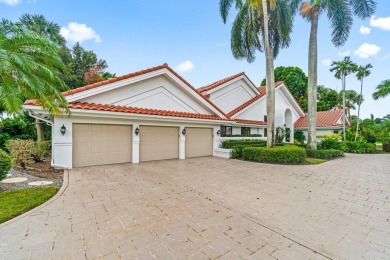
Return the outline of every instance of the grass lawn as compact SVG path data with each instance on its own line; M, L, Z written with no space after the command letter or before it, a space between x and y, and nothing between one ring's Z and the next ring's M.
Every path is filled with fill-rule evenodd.
M46 187L44 188L28 188L21 190L8 191L0 193L0 224L23 213L43 203L49 199L57 193L58 189L57 187Z
M305 160L307 164L313 165L323 163L327 161L327 160L322 159L312 158L307 157Z

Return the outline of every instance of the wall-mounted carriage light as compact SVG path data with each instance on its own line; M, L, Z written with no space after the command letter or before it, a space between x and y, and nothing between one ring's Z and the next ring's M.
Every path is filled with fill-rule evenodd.
M138 136L140 131L138 126L135 130L135 134Z
M63 125L60 129L61 134L64 135L66 132L66 127L64 125L63 123Z
M217 135L220 135L221 134L221 130L218 130L217 133Z
M182 134L185 135L186 133L186 129L185 127L182 131Z

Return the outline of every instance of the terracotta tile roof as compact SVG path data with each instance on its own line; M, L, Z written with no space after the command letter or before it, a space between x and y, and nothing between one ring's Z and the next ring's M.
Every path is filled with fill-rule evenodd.
M218 116L212 115L192 113L175 111L164 110L133 107L121 106L116 105L100 104L91 103L83 102L72 102L68 104L68 108L73 109L93 110L100 111L119 112L126 113L139 114L150 115L165 116L176 117L191 118L213 120L228 120L230 119L225 119ZM25 102L25 105L37 105L36 100L29 100Z
M317 115L316 122L316 126L319 127L328 127L341 126L337 122L340 118L344 112L340 109L337 110L323 111L316 112L316 117ZM294 124L295 129L296 128L307 128L308 126L308 114L306 113L304 117L299 118Z
M261 96L264 96L266 93L266 86L261 86L257 88L260 93ZM276 88L282 85L283 84L285 83L282 81L277 81L279 82L275 82L275 88Z
M197 91L195 87L194 87L177 73L172 69L171 69L166 62L162 65L143 70L125 75L113 78L92 84L81 87L67 91L63 92L62 93L63 96L67 96L79 93L88 90L109 84L115 82L122 80L127 79L148 73L162 69L167 69L182 81L189 87L198 95L204 100L212 106L223 115L227 118L229 117L218 107L207 98L205 97ZM29 100L24 103L27 105L27 103Z
M259 95L258 95L244 103L228 113L226 114L230 117L236 114L253 103L258 100L263 96Z
M237 123L244 124L262 125L267 125L267 123L263 121L252 120L240 119L234 119Z
M240 72L242 73L239 73L229 77L223 79L215 82L209 85L198 88L197 91L201 93L215 88L234 79L246 74L244 72Z

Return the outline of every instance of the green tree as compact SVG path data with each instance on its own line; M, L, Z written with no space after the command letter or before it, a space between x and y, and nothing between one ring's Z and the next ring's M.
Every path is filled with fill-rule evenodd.
M337 91L329 88L325 88L324 86L320 85L318 85L318 90L317 92L318 96L318 100L317 107L318 111L327 111L337 107L339 93L338 95Z
M317 44L318 25L320 14L326 12L332 28L332 41L335 46L341 46L347 41L353 21L353 15L355 15L362 19L368 18L374 13L376 6L376 2L373 0L352 0L348 1L342 0L312 0L309 2L303 2L300 7L301 16L308 20L311 24L309 44L308 61L308 110L309 120L308 147L312 149L317 149L316 130L317 94Z
M343 61L332 62L330 71L335 73L335 77L342 80L342 94L343 122L343 134L344 140L346 140L345 131L345 127L346 109L345 111L346 105L346 90L346 76L356 71L358 66L354 63L353 63L349 56L345 56Z
M273 58L277 56L280 48L289 46L290 40L290 34L292 30L293 16L295 8L291 8L292 4L297 1L280 1L274 0L270 1L262 0L248 0L244 1L238 0L220 0L220 13L223 21L225 24L231 8L234 2L237 14L233 23L231 34L231 48L233 56L237 59L245 59L249 62L253 62L256 57L256 51L261 51L265 50L266 62L266 72L267 78L266 82L267 94L267 131L270 133L267 139L267 146L270 147L274 144L274 134L275 89L275 85L273 63Z
M356 76L359 81L360 79L361 84L360 89L360 98L358 101L358 108L357 123L355 137L355 141L356 141L358 136L359 130L360 117L360 113L361 105L363 101L362 97L363 87L363 82L364 78L369 76L371 74L371 70L370 69L374 67L370 64L368 64L364 66L359 66L357 70Z
M52 114L60 114L60 107L67 109L67 105L66 101L61 94L61 91L67 89L67 87L61 78L61 72L64 67L58 55L58 46L51 41L47 37L42 37L18 24L15 24L10 21L3 19L0 24L0 106L5 108L8 113L15 113L21 111L23 101L26 99L37 99L38 103Z
M381 98L385 98L385 97L390 95L390 80L384 80L376 87L376 91L374 92L372 96L374 100L377 100Z
M275 81L282 81L286 84L288 88L303 110L307 113L307 77L305 73L298 67L294 67L290 66L288 67L280 66L275 69L274 73L275 77ZM267 80L263 79L260 85L265 85Z

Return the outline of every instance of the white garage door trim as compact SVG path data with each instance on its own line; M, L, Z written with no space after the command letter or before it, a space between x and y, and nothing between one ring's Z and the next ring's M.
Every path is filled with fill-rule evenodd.
M128 125L91 124L84 124L74 123L72 132L73 146L72 150L73 154L72 158L73 162L73 167L77 167L112 164L123 163L128 163L132 161L132 126Z
M186 158L206 156L213 156L213 128L186 128L185 145L185 154Z

